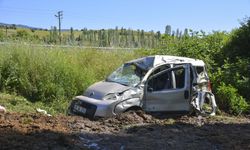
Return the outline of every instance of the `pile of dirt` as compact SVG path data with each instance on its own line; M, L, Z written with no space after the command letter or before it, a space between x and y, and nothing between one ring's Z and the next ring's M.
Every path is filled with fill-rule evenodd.
M137 111L133 112L128 112L115 117L106 119L92 120L78 116L68 116L60 115L51 117L39 114L30 114L8 113L0 115L0 141L1 149L87 149L199 149L250 149L250 117L242 117L222 116L208 117L181 115L157 114L147 114L142 111Z

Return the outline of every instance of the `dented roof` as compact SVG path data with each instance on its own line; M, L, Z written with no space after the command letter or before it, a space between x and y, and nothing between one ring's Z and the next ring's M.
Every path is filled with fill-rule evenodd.
M196 59L185 57L174 56L166 55L156 55L152 56L149 56L133 60L126 63L126 64L130 64L132 63L145 70L148 70L153 67L157 66L161 64L175 64L190 63L194 66L204 66L205 64L202 60Z

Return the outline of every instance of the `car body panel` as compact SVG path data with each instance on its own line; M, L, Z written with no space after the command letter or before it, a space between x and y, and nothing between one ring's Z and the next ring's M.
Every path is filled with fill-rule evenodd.
M158 91L148 91L146 86L144 95L144 109L147 111L189 111L190 109L190 84L190 64L186 64L176 67L177 69L183 67L185 70L185 82L184 87L179 89L175 87L174 87L170 89L165 89ZM172 72L175 68L169 68L171 69L166 69L165 73L169 72ZM148 83L147 81L146 85Z
M120 93L130 88L131 87L125 86L114 82L110 82L103 81L99 82L98 82L92 85L88 88L87 89L84 94L84 96L101 100L104 96L110 93Z

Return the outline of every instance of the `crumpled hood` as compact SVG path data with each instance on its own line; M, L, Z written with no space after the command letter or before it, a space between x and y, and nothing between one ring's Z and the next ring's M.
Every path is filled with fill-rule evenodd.
M125 91L131 88L129 86L125 86L118 83L112 82L100 81L102 82L98 82L92 85L85 91L84 96L90 97L96 99L100 99L100 100L106 95L110 93L120 93Z

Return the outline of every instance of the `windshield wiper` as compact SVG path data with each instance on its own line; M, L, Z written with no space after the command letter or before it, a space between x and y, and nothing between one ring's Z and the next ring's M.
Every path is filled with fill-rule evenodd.
M108 82L112 82L120 84L126 86L130 86L127 84L123 83L112 80L111 80L107 78L106 79L105 81Z
M123 83L115 81L110 81L113 82L126 86L128 86L128 84Z

